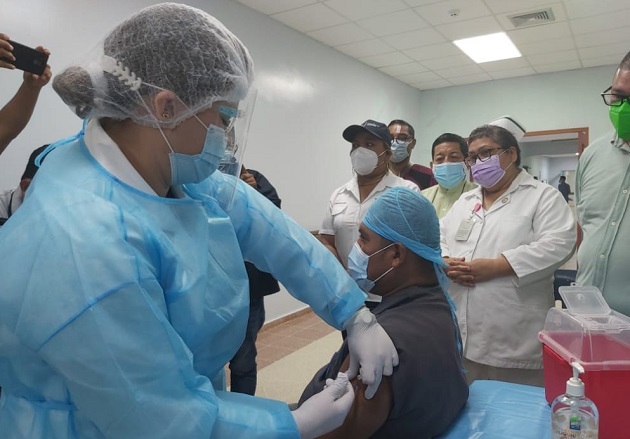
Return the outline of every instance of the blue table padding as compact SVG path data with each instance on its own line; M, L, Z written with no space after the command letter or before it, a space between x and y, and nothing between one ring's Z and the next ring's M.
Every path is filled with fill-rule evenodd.
M544 388L487 380L474 381L470 388L470 395L467 403L462 412L448 431L438 438L442 439L546 439L550 437L550 408L545 399Z

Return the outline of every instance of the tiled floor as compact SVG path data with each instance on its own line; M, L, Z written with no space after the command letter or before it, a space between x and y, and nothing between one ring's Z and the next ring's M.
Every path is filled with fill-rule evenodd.
M258 350L257 361L259 372L266 367L318 340L336 331L333 327L330 326L317 316L310 309L301 312L295 317L278 324L266 326L259 333L256 345ZM226 366L227 383L229 387L229 370ZM310 377L304 376L304 384Z

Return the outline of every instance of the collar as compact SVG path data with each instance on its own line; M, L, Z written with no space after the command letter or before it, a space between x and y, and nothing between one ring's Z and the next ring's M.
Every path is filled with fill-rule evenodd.
M151 195L157 195L131 164L116 144L103 129L97 119L90 119L85 129L85 143L91 155L111 174L126 184Z
M619 138L617 134L615 132L615 136L614 138L611 142L612 145L620 149L622 149L628 152L630 152L630 141L629 141Z

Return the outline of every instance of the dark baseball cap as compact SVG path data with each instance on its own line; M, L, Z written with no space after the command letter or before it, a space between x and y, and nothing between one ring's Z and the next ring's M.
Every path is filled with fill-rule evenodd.
M360 125L351 125L344 130L342 136L346 141L351 142L355 139L356 135L362 132L366 132L384 141L389 147L393 139L387 126L383 123L372 120L367 120Z

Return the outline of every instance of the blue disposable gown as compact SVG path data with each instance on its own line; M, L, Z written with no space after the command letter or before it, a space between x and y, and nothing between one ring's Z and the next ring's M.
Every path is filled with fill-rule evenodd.
M295 297L309 304L320 317L337 328L361 306L365 297L329 252L310 235L259 194L239 180L229 213L220 205L226 177L218 172L202 183L184 188L187 197L175 199L147 195L112 176L90 155L81 135L58 147L47 156L22 207L0 230L0 249L4 256L0 268L0 387L0 437L13 439L110 438L120 439L299 438L297 427L285 403L226 392L211 382L219 382L225 365L241 345L248 316L248 289L244 258L276 276Z

